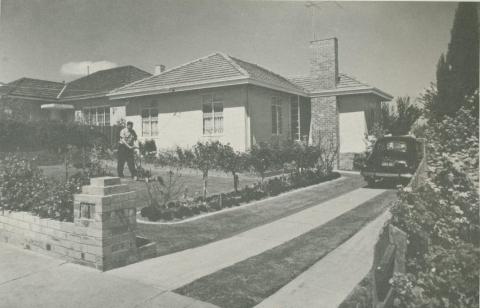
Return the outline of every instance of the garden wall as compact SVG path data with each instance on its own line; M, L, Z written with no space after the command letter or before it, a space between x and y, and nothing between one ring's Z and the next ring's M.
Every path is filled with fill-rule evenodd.
M66 260L96 268L100 270L107 270L129 264L156 255L156 244L136 236L136 193L130 190L127 185L120 183L120 178L113 177L91 178L91 185L82 187L82 193L74 195L74 222L62 222L49 219L42 219L25 212L0 212L0 238L5 242L52 255Z
M71 222L62 222L49 219L42 219L27 212L12 212L4 211L0 216L0 238L4 241L11 244L21 246L25 248L63 258L73 262L95 267L102 257L102 239L99 230L76 225Z

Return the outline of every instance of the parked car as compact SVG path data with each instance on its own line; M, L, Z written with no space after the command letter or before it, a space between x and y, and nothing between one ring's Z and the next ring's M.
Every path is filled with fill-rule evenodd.
M398 183L405 184L409 182L423 157L424 150L422 141L412 136L390 136L379 138L376 142L371 153L368 157L361 171L362 175L369 185L373 186L376 182L385 180L394 181Z

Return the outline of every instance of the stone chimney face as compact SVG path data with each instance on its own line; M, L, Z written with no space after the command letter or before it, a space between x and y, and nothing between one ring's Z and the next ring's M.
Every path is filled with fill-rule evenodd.
M338 43L337 38L329 38L331 39L316 40L311 42L310 47L311 51L310 68L310 76L318 80L318 89L332 89L336 87L338 76Z

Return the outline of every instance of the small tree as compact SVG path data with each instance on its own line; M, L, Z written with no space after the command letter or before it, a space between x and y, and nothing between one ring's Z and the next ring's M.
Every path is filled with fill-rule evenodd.
M276 156L274 152L271 148L269 144L265 143L260 143L257 145L252 146L248 160L248 165L252 167L255 171L255 172L261 176L261 182L263 183L264 178L267 171L271 169L275 166Z
M222 170L227 173L231 173L233 177L233 181L234 187L235 192L238 192L238 182L239 182L237 173L242 171L246 168L246 164L247 158L246 154L244 153L235 152L231 146L227 144L228 145L223 145L221 151L220 156L219 165Z
M333 133L331 134L324 134L318 133L318 141L317 145L318 151L318 163L317 168L322 174L326 175L330 174L333 170L336 161L338 156L338 149L339 149L337 141Z
M383 128L389 132L394 135L401 135L408 134L412 126L417 120L421 114L421 110L410 102L410 97L406 97L398 97L393 104L389 103L383 103L381 107L382 120L382 124Z
M202 175L203 185L203 199L206 199L208 183L208 175L209 171L217 167L219 162L221 158L222 147L221 143L217 141L211 142L197 142L192 150L183 150L177 147L177 156L179 161L182 165L196 169L201 171Z

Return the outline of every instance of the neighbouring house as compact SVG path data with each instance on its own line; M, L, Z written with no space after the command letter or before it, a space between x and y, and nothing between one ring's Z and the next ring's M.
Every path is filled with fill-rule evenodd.
M42 112L41 106L45 104L53 104L58 102L58 95L65 86L65 84L61 82L48 81L44 80L28 78L21 78L4 85L0 88L1 101L0 102L2 111L9 114L13 112L14 109L21 110L22 115L21 116L27 120L44 120L49 118L48 112Z
M63 85L53 101L40 104L46 109L70 108L64 117L93 125L113 125L120 119L132 121L141 141L154 140L159 149L172 148L176 146L189 147L199 141L216 140L230 144L236 150L245 151L255 144L277 140L304 140L314 144L321 138L329 138L339 146L340 153L338 163L340 168L351 169L354 153L365 152L366 146L365 136L379 119L380 103L393 99L390 95L338 71L338 42L336 38L311 41L310 73L306 76L287 78L255 64L218 52L167 70L158 68L153 76L131 66L98 72Z
M80 121L86 124L98 126L109 126L124 118L124 108L116 109L106 95L112 90L143 78L153 75L133 66L124 66L115 68L99 71L67 83L27 78L22 78L9 83L0 88L1 103L10 106L15 105L21 108L28 120L47 120Z

